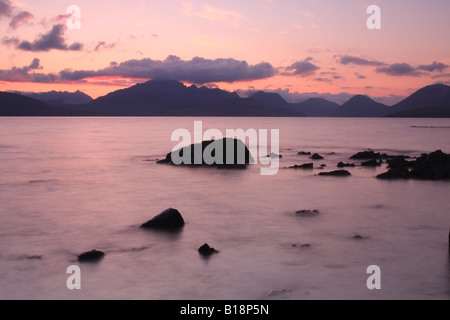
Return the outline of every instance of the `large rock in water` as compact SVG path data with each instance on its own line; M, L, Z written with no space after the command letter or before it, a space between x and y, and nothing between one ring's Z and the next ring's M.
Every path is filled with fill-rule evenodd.
M95 250L91 250L93 251L85 252L83 253L78 256L78 261L81 262L97 262L103 259L105 255L105 253Z
M222 168L245 168L247 164L254 163L254 160L247 146L239 139L225 138L223 139L213 140L195 144L173 151L167 154L165 159L156 162L162 164L182 165L197 166L202 166Z
M440 150L438 150L429 154L423 154L414 161L409 161L399 158L390 163L391 170L376 177L380 179L408 179L431 180L450 180L450 155L445 153Z
M141 228L151 229L168 230L176 230L181 228L186 224L182 216L178 210L171 208L169 208L153 218L147 222L141 225Z

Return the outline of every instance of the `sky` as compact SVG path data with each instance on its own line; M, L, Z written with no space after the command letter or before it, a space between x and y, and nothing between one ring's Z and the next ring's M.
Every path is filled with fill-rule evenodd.
M450 84L450 1L446 0L344 0L216 0L212 1L200 0L118 0L112 1L90 0L0 0L0 92L13 90L30 92L63 91L82 91L94 98L152 79L175 79L189 85L216 87L246 96L257 90L277 92L293 103L306 95L320 95L339 102L355 94L365 94L383 103L393 104L422 87L436 83ZM367 20L381 22L380 29L368 29ZM366 10L373 4L381 8L379 17ZM79 9L79 20L77 13L71 6Z

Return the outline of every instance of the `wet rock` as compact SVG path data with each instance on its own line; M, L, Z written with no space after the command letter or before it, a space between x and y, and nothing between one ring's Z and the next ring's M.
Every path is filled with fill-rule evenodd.
M423 155L415 161L412 165L413 169L410 174L412 178L416 179L427 180L450 180L450 154L446 154L440 150L438 150L428 155Z
M319 173L319 176L329 176L344 177L351 176L351 173L346 170L338 170L330 172L325 172Z
M303 246L302 244L300 248L304 249L308 249L312 247L311 246L310 244L303 244Z
M396 156L392 158L387 160L388 168L393 169L406 168L410 166L410 165L409 161L407 161L405 156Z
M291 169L304 169L309 170L314 168L314 164L312 163L305 163L307 164L297 165L289 167Z
M283 156L272 152L271 154L266 157L271 158L279 158L281 159L282 157Z
M300 210L296 212L296 215L301 216L314 216L319 214L320 212L317 210Z
M211 247L206 243L205 244L201 246L198 250L199 253L204 256L212 256L210 255L214 254L219 252L215 249Z
M166 158L157 162L159 164L164 164L184 166L200 166L222 168L244 168L249 164L255 162L247 146L239 139L226 138L217 140L205 141L201 143L191 145L174 151L167 154ZM227 156L228 153L233 156Z
M170 230L174 230L182 228L186 224L182 216L178 210L171 208L169 208L153 218L147 222L141 225L141 228L152 229Z
M382 164L382 160L378 161L375 159L371 159L373 160L369 160L362 163L361 165L365 167L375 167L383 165Z
M311 152L307 152L302 151L298 152L298 155L311 155Z
M409 179L410 177L410 172L408 168L404 167L402 168L398 168L392 169L385 173L381 174L376 177L379 179L385 180L396 179Z
M355 167L356 165L352 163L349 163L339 162L337 166L337 167L341 168L350 167Z
M414 161L409 161L406 166L394 168L385 173L382 174L376 177L382 179L407 179L430 180L450 180L450 155L445 153L440 150L438 150L429 154L423 154ZM395 165L399 165L402 160L397 160ZM411 172L408 168L412 168Z
M363 238L361 235L357 234L353 236L352 239L357 240L362 240Z
M372 150L370 150L366 151L360 152L350 157L350 159L359 160L379 159L383 156L381 153L376 153Z
M324 158L320 155L316 153L314 154L313 154L310 158L314 160L323 160Z
M91 251L83 253L78 256L78 261L81 262L97 262L103 259L105 255L105 253L100 251L94 250Z

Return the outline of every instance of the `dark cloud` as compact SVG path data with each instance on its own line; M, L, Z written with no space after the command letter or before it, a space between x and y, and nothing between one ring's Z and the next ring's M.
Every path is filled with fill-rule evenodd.
M39 35L37 39L32 42L28 41L22 41L16 45L16 48L25 51L48 51L53 49L57 50L68 51L80 51L84 46L80 43L74 43L70 45L66 45L66 41L64 38L64 33L66 29L66 26L62 24L58 24L53 26L53 27L48 33ZM3 42L5 43L5 38Z
M367 79L367 77L356 72L355 75L357 78L358 79Z
M0 0L0 20L4 17L10 17L12 14L13 7L10 0Z
M102 49L110 49L114 48L117 44L118 43L111 43L107 44L107 43L103 41L99 41L101 42L98 42L94 50L94 51L98 51Z
M57 76L52 74L30 73L30 71L42 69L40 65L40 59L34 58L30 65L20 68L14 67L9 70L0 70L0 81L17 82L25 82L48 83L55 82L58 78Z
M250 65L245 61L240 61L233 59L217 59L213 60L196 57L189 61L185 61L175 56L170 56L163 61L150 59L132 60L126 61L119 64L112 64L107 68L95 71L81 70L77 71L63 70L60 74L63 79L74 81L80 80L91 77L102 76L119 76L132 78L151 79L174 79L180 81L185 81L198 84L202 84L214 82L230 82L261 79L268 78L275 74L274 68L268 63L262 63L255 65Z
M375 66L379 67L387 65L385 63L373 60L364 59L364 58L357 57L346 55L345 56L341 56L339 62L344 65L351 64L353 64L363 66Z
M406 63L396 63L385 67L381 67L376 69L376 72L380 73L384 73L393 76L420 76L421 74L413 67Z
M430 72L437 71L441 72L445 69L449 67L449 66L443 63L440 63L436 61L429 65L421 65L416 68L419 70L427 71Z
M329 83L333 82L332 81L332 80L328 78L318 77L319 78L314 78L314 81Z
M26 11L24 11L14 16L10 23L10 28L15 30L16 29L21 25L29 23L34 17L32 14Z
M306 77L315 74L316 71L320 69L319 67L310 62L313 58L309 57L304 60L295 62L285 69L289 72L288 73L284 75L293 75L297 76Z

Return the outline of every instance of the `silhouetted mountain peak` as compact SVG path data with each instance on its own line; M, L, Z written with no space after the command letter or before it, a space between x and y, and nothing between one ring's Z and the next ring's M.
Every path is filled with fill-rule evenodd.
M277 93L270 93L262 91L259 91L254 94L249 97L249 98L262 103L267 106L274 107L284 107L288 105L288 103Z
M364 117L383 116L388 113L389 107L381 103L375 101L369 97L364 95L356 95L340 107L339 114L340 116L353 117Z
M398 112L411 110L423 108L428 107L437 108L441 108L450 107L450 86L442 84L434 84L420 89L399 103L393 106L393 112Z

